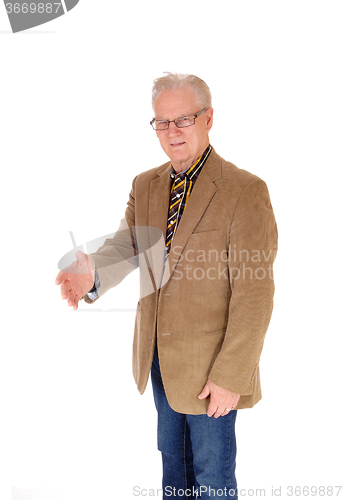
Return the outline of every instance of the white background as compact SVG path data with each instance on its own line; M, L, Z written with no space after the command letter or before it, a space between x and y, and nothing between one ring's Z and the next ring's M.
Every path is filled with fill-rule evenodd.
M82 0L68 15L26 32L12 34L4 7L0 6L1 248L2 272L0 370L0 498L16 500L85 500L132 499L134 485L156 491L161 485L161 461L156 446L156 417L150 385L143 397L138 394L131 373L131 349L138 274L134 273L93 307L119 311L97 312L84 303L77 313L69 310L54 282L59 259L73 247L68 231L73 231L77 245L116 230L125 208L133 176L167 161L149 124L153 115L150 103L151 82L165 71L194 73L207 82L213 94L214 124L210 139L217 152L229 161L262 177L267 182L279 228L279 251L275 266L276 295L274 311L261 360L263 400L253 409L239 411L237 421L237 475L239 488L264 488L269 498L273 487L282 486L282 498L288 498L286 486L342 485L341 460L342 383L341 354L342 268L342 87L343 7L341 2L295 1L154 1L101 2Z

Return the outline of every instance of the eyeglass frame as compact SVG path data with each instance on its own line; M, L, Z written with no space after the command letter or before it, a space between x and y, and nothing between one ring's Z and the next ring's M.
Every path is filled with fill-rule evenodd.
M154 117L151 121L150 124L155 131L164 131L169 129L170 122L171 123L175 123L175 126L178 128L187 128L187 127L195 125L195 119L207 110L209 108L204 108L196 114L194 115L189 115L181 116L177 118L174 120L156 120ZM194 117L194 123L181 127L179 127L176 123L176 121L182 118ZM158 130L153 127L154 122L156 122L157 121L163 121L168 122L168 127L164 129Z

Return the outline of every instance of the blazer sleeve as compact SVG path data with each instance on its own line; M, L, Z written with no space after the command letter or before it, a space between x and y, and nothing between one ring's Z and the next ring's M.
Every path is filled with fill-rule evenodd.
M254 378L256 375L265 336L272 315L274 293L273 264L277 249L277 228L267 186L260 178L249 183L241 194L236 206L229 231L229 257L228 261L231 292L229 304L227 328L222 346L209 374L209 379L217 385L240 395L252 395Z
M119 284L127 275L138 267L138 261L133 230L135 223L135 187L136 177L134 178L125 214L125 218L121 220L119 227L113 238L106 239L103 245L95 252L90 254L93 258L98 275L100 284L100 288L97 298L92 301L86 294L83 298L86 303L93 304L111 288Z

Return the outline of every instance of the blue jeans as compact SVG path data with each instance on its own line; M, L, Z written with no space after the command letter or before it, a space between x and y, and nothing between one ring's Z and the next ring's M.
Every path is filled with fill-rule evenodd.
M169 405L165 393L160 372L157 348L156 346L151 371L151 378L155 403L158 414L158 449L162 452L163 474L162 486L163 490L163 500L174 499L192 500L199 498L203 500L224 499L237 500L237 485L235 475L236 443L235 434L235 423L237 410L232 410L226 416L217 418L209 417L205 414L199 415L182 414L174 411Z

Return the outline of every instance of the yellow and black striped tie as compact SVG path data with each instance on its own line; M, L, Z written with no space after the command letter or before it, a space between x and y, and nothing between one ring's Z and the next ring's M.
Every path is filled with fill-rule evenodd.
M183 202L186 206L187 201L183 198L188 198L191 191L192 182L186 183L186 173L182 173L176 175L173 182L171 192L166 234L166 249L168 255L169 253L171 244L178 224L180 211ZM187 190L187 193L184 191Z
M177 174L172 170L170 174L172 179L172 183L168 216L166 235L166 259L168 256L175 233L184 211L195 183L212 149L210 144L206 149L203 154L189 169L184 172Z

